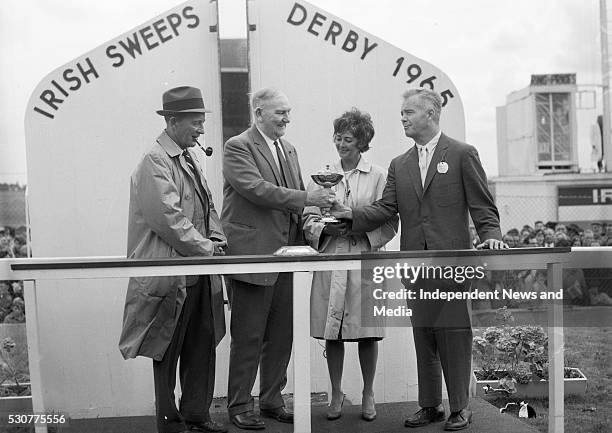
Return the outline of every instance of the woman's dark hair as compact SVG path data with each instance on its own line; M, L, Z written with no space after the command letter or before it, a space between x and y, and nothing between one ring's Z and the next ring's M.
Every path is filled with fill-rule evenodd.
M358 148L361 153L365 152L370 149L369 144L374 136L374 129L371 117L367 112L363 112L354 107L352 109L342 114L339 118L335 119L333 123L334 127L334 135L348 132L352 134L358 142Z

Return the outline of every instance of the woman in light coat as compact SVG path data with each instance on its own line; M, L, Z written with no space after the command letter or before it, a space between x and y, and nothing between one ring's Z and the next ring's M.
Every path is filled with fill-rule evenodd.
M376 416L373 387L378 351L377 342L384 337L384 325L361 327L362 293L370 293L366 281L362 282L360 270L314 272L311 295L311 336L325 340L328 367L332 388L332 394L327 416L331 420L339 418L344 398L341 386L344 356L344 342L358 342L358 349L364 385L362 403L362 418L368 421L374 420ZM383 169L370 163L361 154L367 151L374 134L374 130L370 115L353 108L334 121L334 133L333 138L340 160L330 165L330 170L344 175L341 181L336 187L336 199L352 208L370 204L381 197L385 185L386 173ZM317 220L321 215L319 207L307 207L304 211L305 222L304 227L305 237L311 246L321 252L330 253L373 251L379 250L396 235L397 219L367 233L351 233L345 223L324 223ZM307 190L321 187L311 182Z

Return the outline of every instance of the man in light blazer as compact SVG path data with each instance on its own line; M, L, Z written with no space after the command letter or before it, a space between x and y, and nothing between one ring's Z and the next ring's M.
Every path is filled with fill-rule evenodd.
M441 250L470 248L469 218L470 214L480 238L484 240L477 248L508 248L501 240L498 212L487 186L487 179L475 148L442 134L439 125L442 103L440 95L428 89L411 89L404 93L401 114L405 135L413 139L416 145L403 154L392 160L388 172L387 183L381 199L371 205L354 209L341 209L336 205L332 213L337 217L352 219L352 231L362 232L371 230L399 213L401 220L400 250ZM471 366L472 332L468 306L466 301L411 301L412 321L417 360L420 410L405 421L405 427L418 427L443 420L445 416L441 395L441 369L446 381L451 413L443 429L452 431L467 428L473 416L468 407ZM469 282L459 286L453 280L417 280L413 289L450 291L469 290Z
M335 201L331 190L304 191L296 149L283 137L290 119L291 108L287 97L277 89L267 88L255 93L251 100L254 125L225 143L223 159L224 199L221 221L228 240L228 255L271 254L281 246L303 244L300 217L304 206L328 207ZM251 393L260 364L260 414L283 422L293 423L293 414L285 409L281 394L286 382L286 371L292 347L292 298L293 282L291 273L271 273L267 274L239 274L229 276L231 315L231 341L228 392L228 412L232 423L243 429L265 429L265 424L253 411L253 399Z

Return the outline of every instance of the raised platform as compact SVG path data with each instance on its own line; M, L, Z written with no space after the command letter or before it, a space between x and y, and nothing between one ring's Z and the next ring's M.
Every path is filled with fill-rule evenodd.
M443 431L443 423L432 424L418 429L411 429L404 427L404 418L419 409L416 402L377 404L377 420L368 423L360 418L361 405L346 406L343 409L343 415L339 420L331 421L326 420L326 405L312 406L312 433L405 433L409 432L420 433L438 433ZM506 414L500 414L498 409L481 399L475 397L471 402L471 407L474 413L473 421L469 428L463 431L473 433L533 433L538 432L512 415ZM58 429L57 433L156 433L154 417L128 417L126 418L108 418L72 420L69 427ZM293 425L281 423L265 418L267 428L260 432L287 433L293 432ZM231 433L243 433L247 430L241 430L229 423L228 414L224 411L213 413L213 419L226 425ZM445 401L445 405L448 411L448 405Z

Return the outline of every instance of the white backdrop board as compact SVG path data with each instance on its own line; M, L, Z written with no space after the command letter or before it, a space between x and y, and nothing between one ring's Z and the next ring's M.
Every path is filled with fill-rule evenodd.
M465 123L463 107L458 91L448 77L435 66L404 51L311 4L301 0L247 0L249 32L248 37L250 80L252 92L267 86L276 87L286 93L292 106L292 119L287 131L287 138L296 144L305 178L321 169L327 161L338 159L332 140L334 119L353 106L371 113L376 132L370 150L365 155L367 159L386 168L392 158L406 151L412 143L404 134L400 119L401 95L407 89L417 87L432 88L440 93L447 102L442 111L441 125L444 133L463 141L465 136ZM419 38L407 28L406 35L411 38ZM349 1L346 8L352 7Z
M432 88L441 94L445 102L442 112L441 127L445 133L459 140L465 140L465 123L463 106L458 91L446 74L433 65L406 52L313 5L301 0L247 0L249 69L251 91L272 85L287 94L292 107L291 118L286 137L296 145L305 183L310 182L310 176L338 157L332 140L334 119L354 106L371 114L376 132L370 150L364 155L368 160L386 169L392 158L408 150L414 143L405 137L400 114L403 91L417 87ZM417 400L416 362L411 329L407 328L388 329L388 336L381 344L374 392L378 402ZM360 403L362 384L356 348L348 344L345 360L343 390L351 401ZM310 351L314 366L323 364L321 350ZM398 237L388 245L388 249L399 249ZM318 374L313 380L313 387L320 386L322 379ZM406 29L406 37L419 38L410 33L410 29Z
M217 21L217 3L206 0L190 0L109 41L51 72L40 83L31 96L25 117L29 197L28 201L32 251L35 257L84 256L125 256L126 248L130 175L143 152L152 145L165 126L163 118L155 113L162 105L162 92L175 86L190 85L202 89L205 103L213 112L206 117L204 142L216 150L211 159L199 154L216 202L221 205L221 156L222 136ZM74 418L154 414L151 359L124 361L117 348L127 281L123 279L43 281L37 284L38 317L40 345L39 361L44 408L64 411Z

